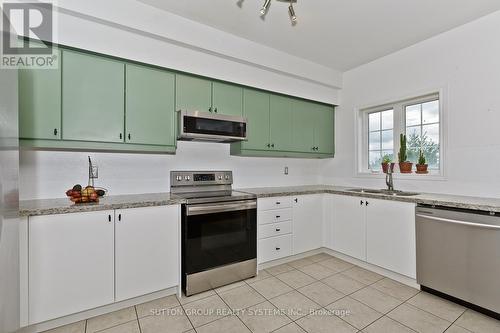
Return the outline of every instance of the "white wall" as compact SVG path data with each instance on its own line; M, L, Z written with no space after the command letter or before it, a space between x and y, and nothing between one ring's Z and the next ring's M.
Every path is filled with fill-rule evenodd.
M500 92L500 11L490 15L345 73L343 77L342 104L337 114L336 131L336 158L324 164L323 174L325 182L343 185L353 185L379 187L385 186L382 178L358 178L354 177L355 163L355 108L415 95L433 88L440 87L445 91L444 101L446 117L443 121L447 129L447 147L445 161L445 180L440 181L410 180L396 180L395 184L397 188L431 192L500 197Z
M179 70L329 103L338 104L342 76L339 72L177 16L142 4L132 0L124 0L119 2L90 0L86 1L59 0L60 12L57 17L58 29L54 42ZM64 197L64 192L75 183L87 183L87 156L91 155L100 168L100 177L96 184L108 188L111 194L120 194L150 192L164 192L169 190L169 171L177 169L226 169L234 171L235 187L242 187L299 184L314 184L319 182L319 171L322 161L314 160L233 157L229 155L229 145L180 142L176 155L64 152L44 151L22 151L20 158L20 197L24 199ZM283 175L283 166L289 166L289 176Z

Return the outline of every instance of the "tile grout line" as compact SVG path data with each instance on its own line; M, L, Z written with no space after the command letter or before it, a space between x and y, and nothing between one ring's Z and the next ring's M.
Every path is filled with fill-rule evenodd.
M251 333L253 331L240 319L238 315L234 315ZM219 295L219 296L221 299L232 312L235 309L232 309L226 301ZM247 309L252 306L256 306L254 305L252 305L246 308L244 309ZM218 295L217 291L216 292ZM262 294L261 296L263 297ZM257 303L260 304L262 303ZM224 316L223 318L225 318ZM222 319L221 317L220 319Z
M136 314L137 322L139 329L139 333L142 333L142 329L140 324L137 310L137 306L134 305L135 312Z

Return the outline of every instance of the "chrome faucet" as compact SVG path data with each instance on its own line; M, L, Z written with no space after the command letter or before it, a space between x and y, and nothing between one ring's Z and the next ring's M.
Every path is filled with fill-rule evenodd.
M391 165L389 162L388 169L386 175L386 184L388 188L389 191L394 191L393 175L393 171L391 167Z

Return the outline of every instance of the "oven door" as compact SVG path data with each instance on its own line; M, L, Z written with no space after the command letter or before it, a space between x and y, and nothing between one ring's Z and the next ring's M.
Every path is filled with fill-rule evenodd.
M183 241L183 276L226 265L256 258L256 250L257 242L256 229L257 213L255 200L232 201L234 202L190 205L183 205L183 221L182 225Z
M182 140L195 140L221 142L233 142L245 140L247 139L247 125L246 118L235 116L231 116L207 113L197 111L191 112L184 111L179 113L179 134L178 138Z

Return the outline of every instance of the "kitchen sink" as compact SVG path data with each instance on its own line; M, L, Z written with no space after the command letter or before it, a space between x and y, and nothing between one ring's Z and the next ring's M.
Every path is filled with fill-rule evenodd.
M400 191L396 190L376 189L375 189L374 189L352 188L354 189L347 189L347 191L352 192L361 193L376 194L380 194L396 196L412 196L419 195L419 193L414 192Z

